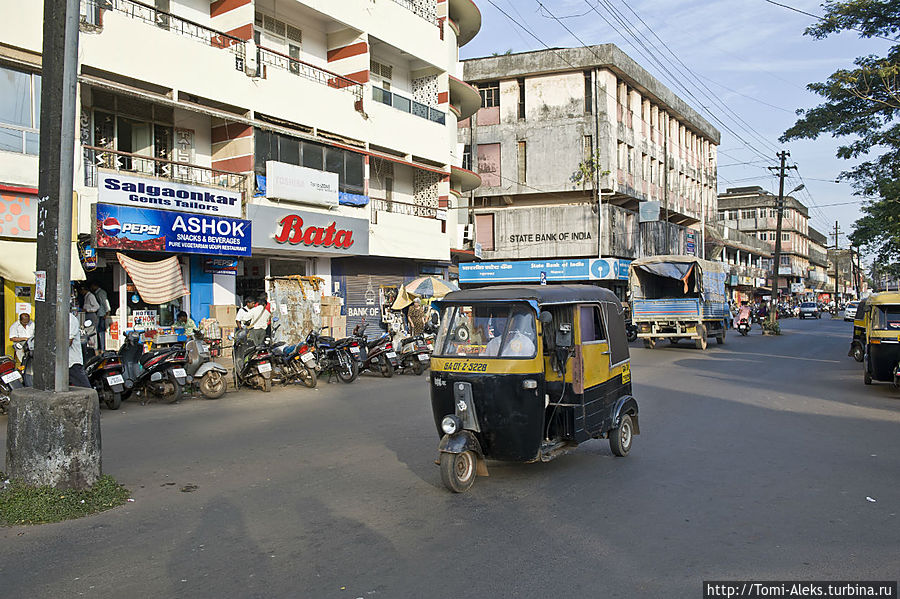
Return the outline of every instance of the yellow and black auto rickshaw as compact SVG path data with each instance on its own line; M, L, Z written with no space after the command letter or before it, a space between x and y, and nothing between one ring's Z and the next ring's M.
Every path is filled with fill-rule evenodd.
M874 294L867 298L865 304L865 312L862 316L865 336L864 369L864 383L868 385L875 381L892 383L896 389L900 384L900 324L900 292ZM855 318L861 318L858 311Z
M435 425L441 438L439 445L441 477L447 489L459 493L472 487L476 474L487 475L485 459L527 462L548 461L591 439L608 438L613 455L627 456L634 436L639 433L638 406L632 395L630 362L622 307L614 294L606 289L585 285L557 285L549 286L499 286L451 292L438 303L441 311L440 327L431 361L431 400Z
M858 362L862 362L864 358L866 345L866 321L865 317L866 311L865 309L868 298L865 298L859 301L853 322L853 330L850 349L847 355L852 357Z

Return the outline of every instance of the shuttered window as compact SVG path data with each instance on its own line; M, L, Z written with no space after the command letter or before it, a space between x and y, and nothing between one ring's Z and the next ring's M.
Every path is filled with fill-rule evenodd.
M494 250L494 213L488 214L475 214L476 241L482 245L482 249L490 251Z

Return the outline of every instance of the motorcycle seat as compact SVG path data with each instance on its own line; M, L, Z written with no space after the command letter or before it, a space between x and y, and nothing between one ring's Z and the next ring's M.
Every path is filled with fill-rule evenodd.
M176 350L173 348L156 348L145 353L140 356L139 362L142 364L146 363L147 361L160 355L172 352Z
M401 342L403 345L414 342L419 338L415 336L404 338Z
M328 336L319 336L318 339L318 344L324 346L328 346L330 347L335 345L335 338Z
M299 344L291 344L293 345L288 345L283 347L282 349L283 353L285 356L289 356L293 355L296 350L299 346Z
M376 339L367 343L367 347L368 349L372 349L382 344L384 339L380 337Z

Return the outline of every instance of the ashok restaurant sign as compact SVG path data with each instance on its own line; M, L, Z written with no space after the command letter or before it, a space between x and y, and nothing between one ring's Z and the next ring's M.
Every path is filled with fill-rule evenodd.
M348 255L368 255L369 223L367 219L350 218L315 212L286 210L282 208L267 206L251 205L247 207L248 217L254 224L253 233L253 247L258 249L303 250L319 253L332 253Z

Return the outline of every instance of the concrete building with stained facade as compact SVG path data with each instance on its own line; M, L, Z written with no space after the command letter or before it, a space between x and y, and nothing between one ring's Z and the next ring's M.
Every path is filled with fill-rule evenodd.
M777 287L782 295L805 295L810 287L810 272L811 240L808 208L794 197L788 196L784 198L784 208L781 238L781 254ZM729 188L718 197L718 215L720 224L736 229L767 243L773 250L776 244L777 226L777 196L758 186ZM813 249L813 254L817 263L821 266L822 256Z
M109 200L104 177L135 178L152 187L184 185L183 193L231 194L239 199L234 217L253 221L253 255L241 257L232 269L208 269L209 256L120 250L147 262L177 255L188 295L159 309L161 317L184 308L196 322L209 315L209 305L226 305L264 292L266 276L315 275L325 280L325 292L341 295L349 321L367 314L376 323L384 289L423 274L446 274L463 230L456 221L455 198L479 185L479 176L463 169L457 143L457 120L469 117L479 107L479 93L463 82L458 50L479 32L482 18L473 0L144 0L81 0L75 175L77 233L90 240L98 229L92 210ZM1 234L33 262L18 274L8 253L0 258L8 296L33 284L34 209L37 193L42 20L42 1L0 0L0 12L16 17L0 21L0 151L0 190L6 210L31 211L29 227L3 227ZM109 290L113 309L136 310L132 282L110 251L99 251L91 277ZM345 247L303 239L278 241L279 224L296 217L325 231L330 224L354 234L354 243Z
M460 266L461 282L481 283L517 280L593 280L622 291L629 261L637 256L667 253L703 253L705 232L701 222L715 220L718 131L692 108L612 43L588 47L546 50L463 60L465 81L480 89L482 104L475 116L459 122L459 142L463 147L464 164L480 174L483 184L466 198L474 219L471 235L485 262ZM639 210L659 206L658 221L640 223ZM489 266L504 261L513 265Z

